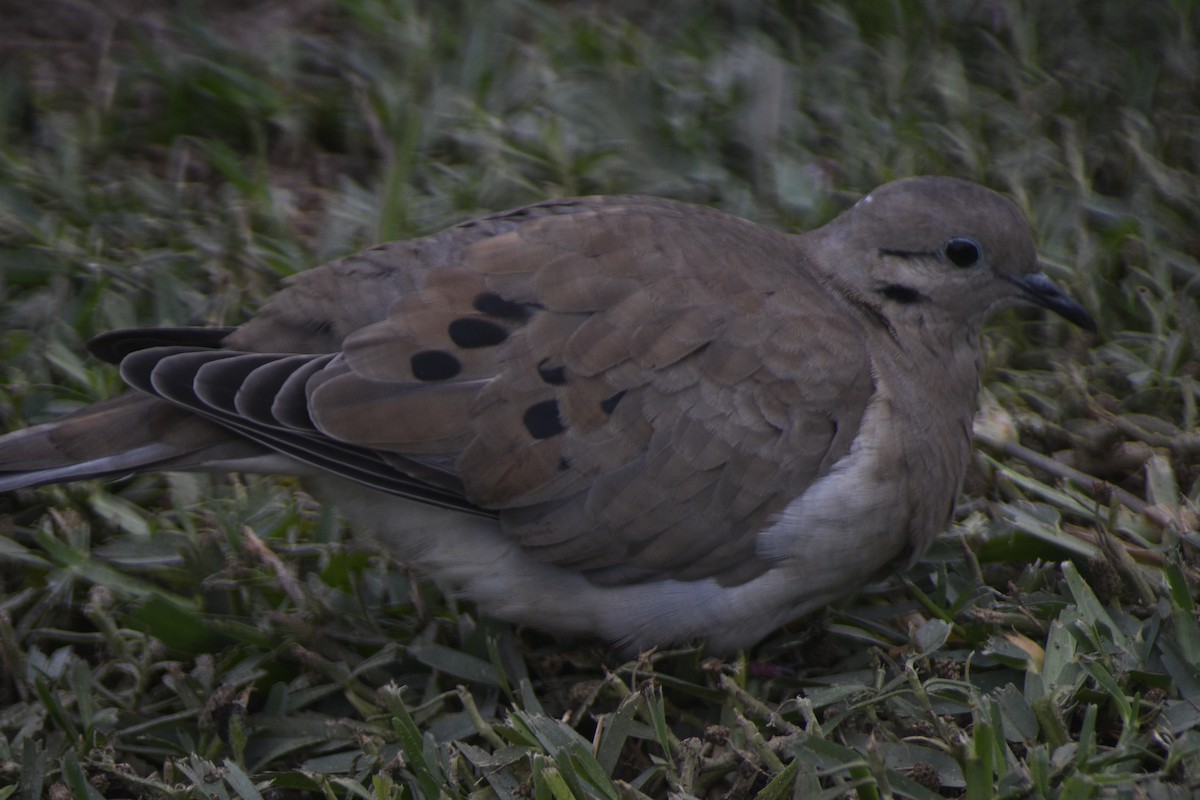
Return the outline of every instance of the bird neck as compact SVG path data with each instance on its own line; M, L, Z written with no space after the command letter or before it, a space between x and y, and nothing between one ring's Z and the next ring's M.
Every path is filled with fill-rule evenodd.
M959 409L968 420L973 416L982 366L981 330L979 325L950 324L931 317L918 320L897 320L887 332L881 347L888 357L879 361L875 368L886 372L896 391L907 395L915 401L921 397L938 396L938 407Z
M898 326L896 338L889 337L886 353L874 361L879 389L888 395L897 416L893 430L897 432L896 447L904 465L911 507L907 523L910 558L921 555L935 535L949 523L970 456L972 431L982 363L978 329L964 330L961 325L952 330L939 330L937 326L920 327Z

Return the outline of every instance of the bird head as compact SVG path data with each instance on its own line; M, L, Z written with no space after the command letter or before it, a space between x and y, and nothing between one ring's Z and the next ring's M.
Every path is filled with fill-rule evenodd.
M1091 315L1043 274L1028 222L1012 201L978 184L947 177L917 177L895 181L879 187L827 225L807 235L816 251L814 260L835 281L875 305L890 321L916 317L924 325L946 324L977 329L992 312L1017 305L1032 304L1047 308L1088 331L1097 330Z

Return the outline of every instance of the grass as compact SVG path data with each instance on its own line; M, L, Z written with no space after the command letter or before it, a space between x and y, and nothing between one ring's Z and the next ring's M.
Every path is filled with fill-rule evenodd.
M917 568L872 587L821 618L787 627L741 658L719 662L693 650L649 653L627 664L598 644L561 642L489 621L417 579L284 480L170 474L17 493L0 501L0 798L760 797L1180 798L1200 790L1200 627L1197 623L1200 351L1200 7L1189 0L1036 3L832 0L822 3L411 2L386 0L89 6L52 0L32 8L0 1L0 415L7 430L40 421L119 390L119 378L82 355L85 338L114 326L239 322L287 275L377 241L426 233L478 214L558 195L639 192L705 202L792 231L820 224L863 191L899 175L945 172L1009 191L1035 223L1047 268L1094 312L1102 330L1095 342L1040 314L1006 315L991 325L976 459L954 523Z

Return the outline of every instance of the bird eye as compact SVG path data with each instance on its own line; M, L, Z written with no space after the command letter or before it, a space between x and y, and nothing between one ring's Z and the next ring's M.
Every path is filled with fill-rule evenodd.
M944 246L944 252L949 261L956 266L964 268L974 266L981 258L982 250L979 244L970 238L962 237L955 237L948 240Z

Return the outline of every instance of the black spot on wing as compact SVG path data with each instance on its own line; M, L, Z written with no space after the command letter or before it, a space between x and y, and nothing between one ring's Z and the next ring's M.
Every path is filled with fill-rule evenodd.
M544 382L550 385L562 385L566 383L565 367L561 366L551 367L546 365L550 358L545 358L539 362L537 368L539 375Z
M547 400L535 404L526 409L523 416L523 423L530 435L537 439L547 439L564 432L565 428L559 415L559 406L556 400Z
M508 331L502 326L492 321L473 317L466 317L452 320L448 329L451 340L460 347L469 349L495 346L505 341L508 337Z
M529 317L529 311L527 307L521 304L510 301L495 293L488 292L481 294L475 298L473 305L476 310L487 315L509 320L524 321Z
M624 390L622 390L601 401L600 406L601 408L606 414L611 415L615 410L617 406L626 393Z
M413 354L410 360L411 371L416 379L423 381L431 381L446 380L454 377L460 373L463 365L455 356L447 352L439 350L424 350Z

